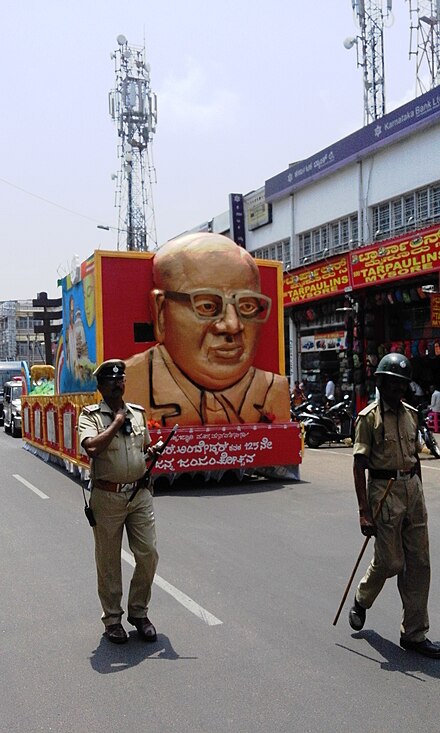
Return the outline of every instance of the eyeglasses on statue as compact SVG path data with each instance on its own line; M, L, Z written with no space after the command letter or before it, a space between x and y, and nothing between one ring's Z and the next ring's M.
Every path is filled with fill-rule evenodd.
M183 302L191 304L192 310L198 319L204 321L214 321L222 319L225 315L227 304L233 304L239 317L243 321L257 321L264 324L268 319L271 309L271 299L263 294L247 290L236 291L230 297L215 289L198 289L189 293L167 290L161 291L165 298L177 302Z

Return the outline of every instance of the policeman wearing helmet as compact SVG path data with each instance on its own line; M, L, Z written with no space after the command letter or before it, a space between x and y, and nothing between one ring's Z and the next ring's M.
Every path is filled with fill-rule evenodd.
M397 575L397 583L403 609L400 631L400 645L405 649L433 658L440 658L440 644L431 642L426 636L429 626L427 607L430 581L430 567L427 516L422 487L420 463L418 453L420 449L417 411L403 400L412 376L410 361L401 353L392 353L382 357L375 374L380 397L360 412L356 420L354 454L354 482L359 507L360 529L365 537L375 536L375 541L373 558L355 593L354 603L349 613L349 624L357 632L365 625L367 609L371 607L385 584L386 579ZM388 493L381 506L387 487Z

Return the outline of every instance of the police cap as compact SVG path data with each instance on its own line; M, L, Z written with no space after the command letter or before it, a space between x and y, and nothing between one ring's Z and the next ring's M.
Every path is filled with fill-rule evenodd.
M125 375L125 362L119 359L110 359L103 362L97 367L93 373L97 380L101 381L105 379L119 379Z

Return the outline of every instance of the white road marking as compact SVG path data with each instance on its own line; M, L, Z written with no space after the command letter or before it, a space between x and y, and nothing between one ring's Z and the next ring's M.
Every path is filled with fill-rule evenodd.
M13 474L13 477L24 485L31 490L41 498L44 499L49 499L49 497L25 479L19 475L17 474Z
M223 622L202 607L184 593L156 574L153 582L170 595L188 610L199 618L208 625L211 626L223 624ZM121 553L123 559L128 563L134 567L134 559L132 555L124 550L122 550Z

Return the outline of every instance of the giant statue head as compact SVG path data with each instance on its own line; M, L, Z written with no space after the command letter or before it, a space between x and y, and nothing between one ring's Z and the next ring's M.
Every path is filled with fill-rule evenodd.
M258 267L250 254L225 236L209 233L197 233L180 237L165 244L156 253L153 260L153 279L155 287L152 293L152 306L157 341L164 345L174 362L191 381L206 389L219 390L232 385L244 376L253 362L262 325L270 315L271 299L261 294Z

